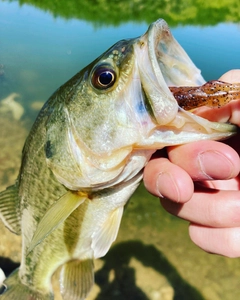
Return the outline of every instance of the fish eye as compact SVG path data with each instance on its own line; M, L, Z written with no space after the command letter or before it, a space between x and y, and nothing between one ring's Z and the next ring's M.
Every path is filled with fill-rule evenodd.
M107 89L111 87L112 87L116 80L116 72L111 68L107 66L99 66L99 67L95 69L92 75L91 81L93 86L98 89L103 90Z

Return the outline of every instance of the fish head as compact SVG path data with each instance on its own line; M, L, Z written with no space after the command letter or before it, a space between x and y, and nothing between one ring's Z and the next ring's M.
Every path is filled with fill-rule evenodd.
M72 190L104 188L132 178L142 169L154 151L168 145L175 145L203 139L220 139L231 135L233 128L229 125L210 122L180 108L176 100L169 89L169 85L200 85L205 82L199 71L185 52L172 35L166 22L161 19L151 25L145 34L138 38L119 41L96 60L77 74L65 84L53 95L45 106L48 110L46 152L47 162L59 181Z

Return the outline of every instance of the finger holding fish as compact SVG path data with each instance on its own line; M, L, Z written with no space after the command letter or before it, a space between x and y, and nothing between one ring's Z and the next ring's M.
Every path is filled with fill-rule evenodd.
M211 105L207 106L201 106L195 109L194 108L194 113L198 115L211 121L218 122L226 122L234 124L239 126L240 124L239 122L240 118L240 94L238 90L232 90L232 96L234 96L234 99L225 105L219 108L212 109ZM226 82L227 84L231 84L237 87L239 86L240 78L240 71L239 69L235 69L227 72L220 77L219 80L220 81Z
M172 92L180 107L186 110L194 109L202 106L206 106L214 108L216 107L219 108L233 100L239 99L240 95L240 83L228 83L218 80L213 80L207 82L201 86L195 87L170 87L170 91Z

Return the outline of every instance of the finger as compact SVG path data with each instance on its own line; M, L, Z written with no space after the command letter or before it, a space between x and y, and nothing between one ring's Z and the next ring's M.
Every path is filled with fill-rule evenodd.
M229 257L240 257L240 227L234 228L210 228L201 226L194 224L190 224L189 229L189 233L190 237L194 243L204 250L208 252L223 255Z
M214 108L202 107L200 108L195 110L194 112L198 115L211 121L222 122L229 122L236 125L240 126L240 101L236 101L232 101L228 104L220 108L212 109ZM240 83L240 69L233 70L229 71L220 77L219 80L230 83ZM240 100L240 92L239 94L239 100Z
M239 178L237 177L229 180L215 180L199 182L197 184L200 188L200 186L203 188L208 188L218 190L227 190L225 191L234 190L239 190Z
M150 161L145 168L143 177L145 186L149 192L156 196L161 197L165 197L173 201L182 203L188 201L192 196L194 189L192 180L188 174L183 170L177 166L173 164L166 158L155 158Z
M183 204L175 203L166 199L161 199L161 203L165 210L172 214L189 221L203 226L223 228L224 227L240 227L240 192L237 190L221 191L206 189L201 188L201 191L195 192L191 200Z
M184 145L173 147L168 147L168 152L169 158L172 163L177 165L186 171L190 176L194 180L219 179L229 179L235 177L239 173L240 169L240 161L238 153L234 149L227 145L223 143L214 141L199 141L197 142L191 143Z
M240 124L240 101L231 101L225 110L224 106L218 113L220 118L219 120L223 122L230 122L239 126ZM220 80L231 83L240 83L240 69L235 69L237 70L233 70L229 71L220 77L219 81ZM238 99L240 100L240 93L238 94L239 98Z
M231 70L222 75L219 79L219 80L231 83L236 83L240 82L240 69L233 69L235 70Z
M226 105L220 108L201 107L201 108L195 110L194 113L210 121L217 122L225 122L223 123L229 122L236 125L240 126L240 93L239 95L239 100L234 100L229 103Z

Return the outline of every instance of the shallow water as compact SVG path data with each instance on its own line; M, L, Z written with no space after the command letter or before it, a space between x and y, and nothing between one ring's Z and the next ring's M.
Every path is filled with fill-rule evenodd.
M22 146L27 133L43 102L63 83L117 41L121 39L139 36L147 30L148 24L145 20L122 22L116 25L93 22L71 18L66 19L25 4L20 6L17 1L10 2L0 1L0 100L12 93L19 93L18 100L26 111L19 121L15 121L6 115L0 119L0 143L1 147L0 160L0 185L1 189L14 181L18 171ZM169 215L161 209L158 199L151 196L141 186L131 200L125 212L118 238L106 257L96 262L96 285L89 299L127 299L160 300L181 299L201 300L236 299L240 297L239 287L240 263L239 259L230 259L205 253L192 244L188 236L187 223ZM240 46L240 24L228 23L220 23L213 26L185 25L173 26L172 30L173 34L201 70L206 80L216 79L229 69L240 68L239 50ZM0 259L0 266L6 268L6 259L10 259L17 263L20 258L20 240L1 226ZM11 269L16 266L7 260L7 266Z
M20 93L21 97L20 101L25 107L28 117L35 118L31 108L32 103L38 101L44 102L58 87L120 39L136 37L143 34L150 23L145 22L129 21L116 26L107 24L99 26L94 23L85 20L69 19L53 16L48 12L44 12L32 6L24 4L20 6L17 1L10 2L0 1L0 63L4 72L0 77L1 86L0 91L0 100L12 92ZM238 24L230 23L220 23L214 26L182 25L172 27L173 34L202 72L206 80L216 79L229 69L240 67L239 51L240 43L240 29Z

